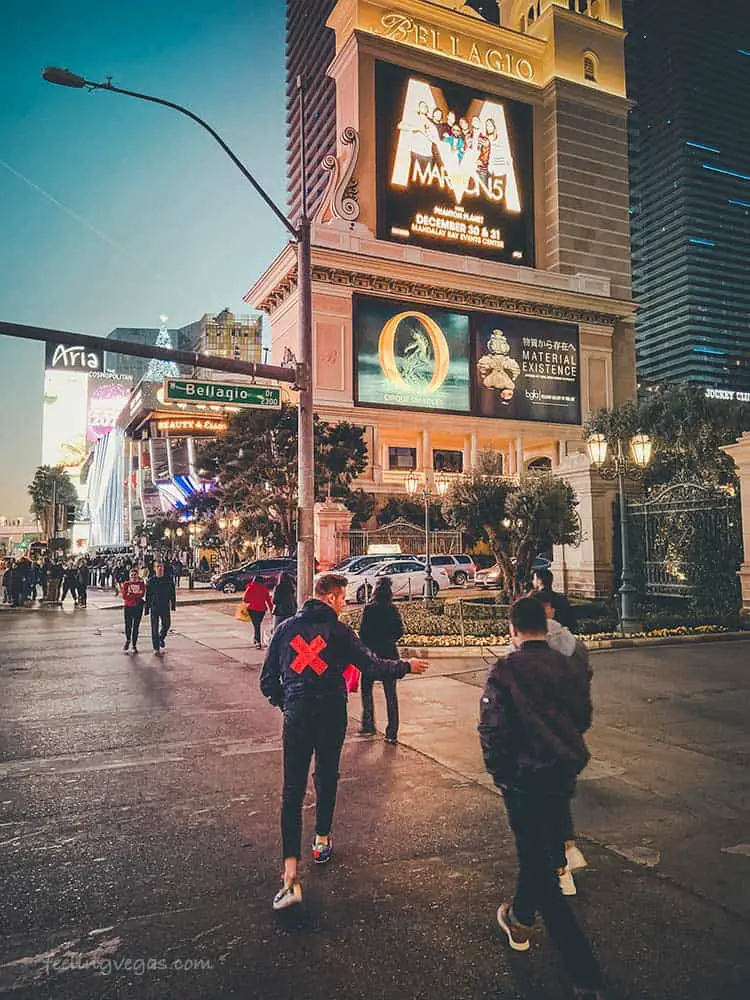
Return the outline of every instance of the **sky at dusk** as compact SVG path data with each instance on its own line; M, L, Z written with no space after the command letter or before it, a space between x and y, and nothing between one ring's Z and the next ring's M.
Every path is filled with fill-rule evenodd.
M117 0L49 0L33 5L24 0L3 0L3 70L0 81L0 320L104 336L115 327L158 326L160 313L176 328L224 307L246 313L242 296L286 241L286 233L232 163L204 131L179 114L119 95L54 87L41 79L44 66L59 65L92 79L159 96L189 107L217 130L281 207L285 207L284 154L284 3L255 0ZM0 515L19 517L28 510L27 485L41 459L43 344L0 338Z

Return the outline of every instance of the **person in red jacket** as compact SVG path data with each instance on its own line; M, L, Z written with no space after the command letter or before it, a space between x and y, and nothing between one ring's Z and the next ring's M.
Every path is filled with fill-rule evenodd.
M129 579L122 584L120 592L124 602L124 612L126 641L123 648L127 652L132 642L133 653L138 653L137 644L140 625L143 613L146 590L146 583L141 579L137 567L133 567L130 572Z
M247 607L254 629L255 648L262 649L261 634L261 625L266 611L272 612L273 603L270 591L266 586L262 576L257 576L248 584L243 597L243 601Z

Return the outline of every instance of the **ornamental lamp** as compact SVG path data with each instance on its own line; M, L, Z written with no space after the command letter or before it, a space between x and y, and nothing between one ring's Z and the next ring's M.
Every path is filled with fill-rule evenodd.
M172 534L171 529L167 527L167 528L164 529L164 536L165 538L169 538Z
M443 473L439 473L435 478L435 487L438 494L441 498L445 496L449 487L449 478Z
M417 477L413 471L406 476L405 485L406 491L409 496L414 496L419 488L419 482Z
M236 529L239 528L241 522L240 517L236 516L232 518L231 523L232 527Z
M608 444L606 438L602 433L594 433L588 437L586 443L590 459L593 465L597 468L603 466L607 458Z
M178 527L175 532L176 536L178 537L182 537L183 533L183 529L180 527Z
M653 444L650 438L647 434L641 432L635 435L631 441L631 450L635 464L641 469L645 469L650 463L651 459Z
M218 520L218 525L221 531L225 530L227 526L227 522L226 518L223 517Z

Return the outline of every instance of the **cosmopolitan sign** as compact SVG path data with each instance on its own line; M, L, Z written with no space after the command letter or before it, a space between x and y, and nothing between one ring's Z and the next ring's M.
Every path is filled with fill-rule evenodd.
M102 351L93 351L82 346L71 346L47 342L45 350L45 366L47 370L60 370L90 372L100 372L104 370L104 360Z

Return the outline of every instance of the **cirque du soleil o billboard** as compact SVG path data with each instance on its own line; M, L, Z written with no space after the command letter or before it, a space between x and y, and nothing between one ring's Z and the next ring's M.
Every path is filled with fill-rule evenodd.
M356 404L360 405L458 413L494 418L572 424L580 424L579 330L575 325L521 316L458 312L425 305L356 295L354 307Z

